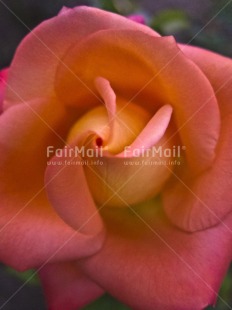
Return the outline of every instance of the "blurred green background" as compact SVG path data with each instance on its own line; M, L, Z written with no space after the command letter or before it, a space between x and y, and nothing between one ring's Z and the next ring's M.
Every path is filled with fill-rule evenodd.
M37 1L33 0L0 0L0 68L4 68L10 64L16 48L23 37L38 24L45 19L55 16L63 6L73 7L77 5L89 5L116 12L123 15L136 14L143 14L148 24L163 35L174 35L177 41L194 45L201 46L220 53L224 55L232 57L232 1L216 0L141 0L91 0L87 1L75 0L69 0L65 1L61 0L52 1L44 0ZM19 273L5 266L0 264L0 309L9 310L45 310L46 308L41 287L38 280L33 271L29 271L24 273ZM219 294L220 297L216 306L215 310L225 310L232 309L232 267L226 276ZM96 309L105 310L125 310L129 308L121 304L109 295L105 295L91 305L85 308L85 310L92 310ZM206 309L214 309L210 307Z

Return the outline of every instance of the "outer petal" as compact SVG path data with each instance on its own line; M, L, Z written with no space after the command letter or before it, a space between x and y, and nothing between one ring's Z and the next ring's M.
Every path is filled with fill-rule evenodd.
M8 69L5 69L0 71L0 113L2 112L2 108L4 96L5 94L6 82L8 71Z
M194 179L189 180L186 176L188 171L174 180L175 182L164 195L164 201L165 209L171 221L181 227L192 231L205 228L216 224L222 220L227 213L231 212L232 208L231 204L232 198L232 194L231 190L232 186L232 140L231 136L232 128L232 107L231 103L232 93L232 60L208 51L194 47L182 46L184 53L194 61L200 67L211 83L217 97L221 114L221 124L222 124L219 142L216 152L216 158L211 169L202 175Z
M32 102L26 103L21 106L14 107L4 112L0 119L0 125L1 129L0 134L0 167L4 177L0 179L1 188L10 192L12 197L15 192L32 194L40 190L44 183L44 172L48 161L47 147L50 146L58 147L63 145L68 126L72 123L72 118L63 107L57 107L53 101L47 102L44 100L35 100ZM56 107L56 113L53 112Z
M227 114L232 112L231 98L232 94L232 59L228 58L207 50L200 48L190 46L180 45L180 47L185 55L197 64L204 73L209 80L215 92L216 97L217 97L222 118L223 119Z
M108 30L96 33L86 39L69 50L64 60L76 75L80 76L89 89L94 89L94 81L97 76L103 77L109 81L114 91L120 96L130 101L136 102L153 111L157 111L161 105L169 104L174 107L174 117L182 142L186 147L186 152L189 164L196 174L210 166L215 157L215 147L219 136L220 120L218 105L212 88L206 77L195 64L186 57L177 47L173 38L155 38L138 31L127 31ZM61 65L58 71L56 85L56 90L60 100L68 105L78 106L77 103L87 103L78 108L87 109L97 103L95 98L87 91L65 67Z
M104 217L108 225L109 235L101 251L92 257L81 260L82 269L111 294L128 305L133 309L162 310L198 310L203 309L210 304L214 304L218 289L231 259L231 237L232 217L228 218L225 222L228 227L222 225L200 232L188 234L172 226L163 213L161 207L148 204L137 210L138 217L132 210L120 209L111 209L105 210Z
M75 310L80 309L102 295L104 292L104 290L82 273L78 268L76 263L66 262L68 263L59 263L46 265L39 273L45 292L47 298L48 304L50 310Z
M83 234L74 230L60 219L51 207L45 195L43 178L47 159L47 154L46 146L51 145L58 146L62 144L59 139L55 134L57 126L61 125L62 121L70 123L70 119L66 112L61 107L56 109L55 116L52 102L49 104L40 101L13 107L4 112L0 118L0 168L2 174L0 180L0 259L4 262L16 268L21 269L38 266L47 260L52 261L71 259L91 254L98 250L102 242L102 235L96 236ZM64 124L63 129L57 133L62 136L66 130Z
M91 34L103 29L136 29L148 33L153 36L160 36L152 30L144 25L139 24L121 16L94 8L86 7L76 7L76 8L68 10L56 17L48 20L42 23L27 36L22 42L18 48L12 64L9 76L9 83L10 87L7 92L7 98L8 104L19 101L17 94L24 100L41 97L41 93L45 97L53 94L53 85L57 67L62 61L63 56L72 45L80 42ZM80 81L81 76L75 76L76 81ZM64 67L68 69L67 65L63 63Z

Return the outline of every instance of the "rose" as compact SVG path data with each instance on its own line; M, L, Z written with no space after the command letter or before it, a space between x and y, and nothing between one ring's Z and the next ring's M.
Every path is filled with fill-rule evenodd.
M187 46L178 46L172 37L162 38L146 26L138 24L125 18L93 8L80 7L73 9L64 9L59 16L43 23L29 34L19 47L10 68L4 104L4 112L0 118L1 164L2 177L0 181L1 221L0 257L2 261L20 270L38 268L51 309L73 309L80 308L106 291L135 309L201 309L215 302L218 290L231 258L231 145L231 81L232 65L231 60L205 50ZM153 146L167 148L182 145L186 147L179 165L174 168L161 163L166 159L162 154L145 157L142 152L143 148L150 151ZM73 156L74 147L87 151L92 150L93 158L83 153L82 158ZM85 159L103 162L97 164L81 165ZM149 160L157 160L158 165L148 166ZM103 149L103 156L97 156L98 149ZM55 154L55 150L64 148Z
M19 269L43 266L40 273L52 309L73 309L86 303L103 293L103 289L135 308L142 309L197 309L214 302L216 293L230 260L230 184L231 180L230 123L230 86L231 60L200 49L180 46L185 55L180 52L173 39L159 37L151 30L120 17L94 9L77 8L44 23L32 32L19 47L10 70L4 113L1 118L1 162L3 174L1 182L1 260ZM154 144L162 135L165 143L174 143L172 135L177 136L186 147L186 154L180 168L172 175L169 169L148 171L143 168L136 174L137 169L122 167L121 158L104 156L105 165L111 174L107 181L113 191L119 188L114 182L114 176L118 177L124 193L118 192L127 208L110 208L110 202L106 203L107 207L94 217L96 208L92 198L92 194L99 206L112 195L107 189L107 199L94 190L95 181L102 192L105 182L93 178L97 173L102 179L105 170L85 169L86 179L81 166L46 166L46 156L47 146L61 147L68 132L71 145L78 134L78 128L91 130L98 144L103 143L109 133L99 132L106 117L103 111L94 109L93 104L98 105L99 94L105 100L111 121L124 131L111 143L111 151L118 152L114 148L131 142L131 130L143 131L135 146L141 149L140 139L147 148ZM122 112L120 122L114 121L114 92L126 102L136 95L136 102L140 107L141 118L131 119L130 114L140 109L132 103ZM156 188L149 186L157 174L162 175L166 172L170 183L158 179ZM173 127L169 126L171 137L163 133L171 115L171 105L174 111ZM143 202L160 191L162 198L162 204L153 199ZM47 176L45 184L50 203L46 198L43 181L45 170ZM124 185L124 178L135 174L136 178ZM112 205L120 205L120 198L116 195ZM139 180L145 183L146 188L140 191ZM152 118L151 127L144 125L148 118ZM93 119L87 111L94 114L94 127L89 121ZM74 125L80 114L86 115ZM151 117L160 108L157 117ZM125 122L131 129L126 131ZM110 86L105 78L112 82ZM171 222L182 229L176 228Z

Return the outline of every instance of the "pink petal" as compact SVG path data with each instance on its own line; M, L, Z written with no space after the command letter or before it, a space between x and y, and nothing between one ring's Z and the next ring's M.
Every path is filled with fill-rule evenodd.
M150 148L157 144L164 135L170 122L171 117L173 109L170 105L166 105L161 107L148 123L141 133L138 136L135 140L130 146L130 150L132 151L136 149L144 148L145 150ZM125 156L132 157L130 156L132 155L128 154ZM165 147L165 142L163 146Z
M111 133L112 135L114 128L114 122L116 114L116 96L113 90L110 85L109 81L106 80L106 79L99 77L97 77L95 81L96 87L99 93L103 99L108 113L109 123L109 125Z
M192 171L196 174L210 167L215 157L215 149L218 140L220 125L220 118L218 106L211 84L199 68L180 51L171 37L162 38L152 37L138 31L118 30L109 30L96 33L71 49L63 60L75 74L80 76L89 89L94 89L93 82L97 76L103 77L109 81L117 96L127 99L128 103L132 101L140 104L147 109L155 112L164 104L172 105L174 109L173 117L178 128L173 135L180 135L182 144L186 146L186 155ZM85 109L98 103L95 97L90 100L90 94L65 67L60 66L57 75L56 91L61 101L68 105L77 106L77 102L86 102Z
M0 258L2 262L16 269L21 271L26 269L35 268L45 263L49 263L76 259L91 255L100 249L104 238L102 234L92 236L74 230L60 219L51 207L42 193L35 198L31 197L31 201L22 198L14 201L14 206L8 206L4 203L1 203L0 215L1 213L0 224L1 239L0 242Z
M96 235L101 233L103 229L103 225L100 217L88 187L82 165L81 164L81 159L73 155L73 157L66 157L65 148L59 157L53 157L50 162L47 168L45 177L46 189L49 200L56 211L68 225L72 226L76 230L89 234Z
M164 204L167 214L172 222L185 229L192 231L202 229L219 223L232 209L231 205L232 197L232 178L231 180L232 170L231 166L232 160L232 142L231 138L232 126L232 109L230 104L232 95L232 62L230 59L202 49L192 47L182 46L183 50L202 70L209 80L213 87L218 100L221 116L221 131L213 167L197 178L189 178L189 171L186 171L181 175L174 177L174 183L164 194Z
M204 49L191 46L179 45L184 54L197 64L204 73L209 80L215 92L218 102L222 119L229 113L231 113L232 108L229 100L231 96L232 92L232 76L231 78L232 70L232 61L231 59L209 51Z
M72 118L62 106L56 107L56 103L38 99L32 102L28 102L20 106L9 109L4 112L0 119L0 125L1 129L0 134L0 167L4 177L0 179L1 188L10 190L11 194L16 192L23 193L28 192L32 194L40 190L44 183L44 172L47 165L47 147L52 145L55 148L63 145L63 138L66 134L68 125L70 126ZM53 112L56 108L56 113Z
M52 101L48 103L39 100L31 103L15 106L7 110L1 115L0 122L0 167L2 175L0 179L0 231L1 235L0 242L0 260L18 269L24 269L38 266L47 260L52 262L57 261L77 258L92 254L99 249L103 240L103 234L93 235L87 235L81 232L77 232L63 222L55 212L50 205L45 194L44 185L44 174L47 163L47 146L52 145L56 148L63 144L61 136L65 135L66 127L70 122L70 117L61 106L56 108L56 112L54 115L54 105ZM63 127L56 133L57 127Z
M93 301L99 297L104 293L104 290L82 273L79 269L76 263L72 262L67 262L65 263L61 263L49 264L42 268L39 274L47 299L48 305L50 310L74 310L81 309L86 305Z
M190 234L177 229L168 221L159 205L151 202L138 207L136 215L133 211L124 209L106 209L103 215L107 224L109 234L103 248L95 255L81 261L81 267L90 277L111 294L133 309L162 310L188 310L203 309L210 304L215 304L217 293L231 259L232 225L232 217L228 217L223 224L207 230Z
M29 34L22 42L18 48L12 63L9 75L9 87L7 93L7 97L8 105L14 102L21 102L20 97L24 100L29 100L43 96L45 97L54 95L54 81L58 63L63 63L64 68L68 69L67 64L63 61L63 57L73 44L80 42L91 34L104 29L135 29L154 36L159 36L155 32L148 27L131 21L125 17L108 12L103 11L96 8L82 6L70 9L63 14L48 20L42 23ZM81 77L76 75L75 79L80 81Z

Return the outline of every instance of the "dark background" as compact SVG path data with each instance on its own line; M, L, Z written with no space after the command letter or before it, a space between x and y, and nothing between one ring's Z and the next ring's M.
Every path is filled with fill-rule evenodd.
M39 23L45 19L55 16L64 5L70 7L78 5L85 5L104 6L111 9L109 3L115 3L114 7L122 14L128 14L134 12L142 12L151 19L156 20L154 25L162 34L174 34L180 42L189 42L194 35L200 31L200 30L229 1L219 0L209 1L211 0L196 0L192 1L186 0L145 0L141 1L117 0L113 1L75 0L50 0L0 0L0 68L9 65L15 51L16 47L24 36ZM196 45L205 46L226 55L232 56L232 6L231 2L218 16L211 21L209 25L202 30L191 43ZM174 24L179 22L179 29L173 33L172 28L173 18ZM174 9L178 10L180 16L174 17ZM170 33L165 33L168 24L169 26ZM165 17L165 10L169 15Z
M126 15L133 13L142 13L146 16L147 23L162 34L167 35L171 34L175 36L178 41L204 47L228 56L232 57L232 1L216 0L143 0L144 1L116 0L112 1L108 0L91 0L87 1L69 0L65 1L59 0L41 0L37 1L33 0L0 0L0 69L9 66L17 46L23 37L40 22L57 14L63 5L70 7L78 5L90 5L99 7ZM19 273L5 266L0 264L0 309L9 310L46 310L43 294L38 280L35 276L26 285L25 283L32 274L31 271L24 273ZM219 300L217 305L216 310L223 310L232 309L232 271L230 270L223 284L220 294L227 304ZM128 309L108 295L107 295L85 309L113 310Z

